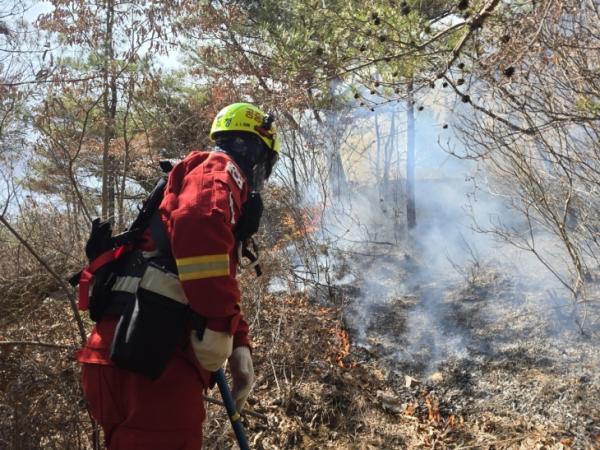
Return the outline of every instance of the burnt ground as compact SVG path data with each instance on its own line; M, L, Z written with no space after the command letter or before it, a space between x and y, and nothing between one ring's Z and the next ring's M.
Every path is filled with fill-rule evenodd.
M249 405L252 410L266 415L268 420L245 417L251 448L262 449L498 449L600 449L600 337L595 319L600 311L591 307L587 314L586 335L582 335L574 319L569 301L561 302L556 290L516 281L494 266L477 266L465 271L436 271L405 256L377 256L372 263L362 260L362 270L349 283L335 288L332 300L330 288L318 295L314 293L265 295L258 308L246 312L253 319L255 369L259 377ZM210 405L207 432L207 448L235 448L220 407Z
M560 302L554 290L540 290L539 285L518 284L491 268L478 267L466 276L453 276L447 272L443 278L434 271L420 268L406 258L377 262L377 272L382 273L401 267L400 278L377 277L383 285L375 287L366 282L366 292L354 302L345 317L345 323L354 339L350 357L367 364L375 359L386 375L386 386L381 396L391 409L412 416L420 414L432 420L431 396L435 399L440 417L457 417L463 421L478 424L482 434L472 433L465 441L478 441L454 448L568 448L587 449L600 448L600 327L596 321L600 308L590 306L582 333L570 303ZM393 292L397 294L373 299L372 292ZM397 286L400 279L410 280L398 290Z

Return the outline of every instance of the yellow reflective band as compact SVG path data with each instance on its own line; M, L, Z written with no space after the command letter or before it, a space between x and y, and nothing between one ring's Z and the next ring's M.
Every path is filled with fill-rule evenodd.
M229 262L229 256L226 252L225 254L219 254L199 256L189 257L175 260L178 267L187 266L206 263L219 262Z
M179 280L184 281L223 276L229 275L230 267L228 254L219 254L215 255L209 255L192 257L177 259L176 262L179 274Z
M236 413L232 416L231 417L231 421L234 422L238 421L241 417L238 412L234 412Z

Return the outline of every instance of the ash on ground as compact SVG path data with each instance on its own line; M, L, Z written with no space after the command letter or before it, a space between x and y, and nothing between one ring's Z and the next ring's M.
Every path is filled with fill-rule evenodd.
M386 403L412 415L429 411L431 419L431 404L425 402L426 395L435 395L441 415L475 421L490 417L496 418L495 427L505 423L519 424L525 430L546 430L565 448L590 449L600 448L600 310L588 304L583 332L571 302L561 299L553 289L540 289L539 283L528 284L510 279L491 267L478 267L466 274L428 270L409 257L393 256L378 259L363 268L363 288L354 295L345 311L344 320L353 344L348 359L360 364L375 365L384 371L387 381ZM530 448L516 437L517 448Z

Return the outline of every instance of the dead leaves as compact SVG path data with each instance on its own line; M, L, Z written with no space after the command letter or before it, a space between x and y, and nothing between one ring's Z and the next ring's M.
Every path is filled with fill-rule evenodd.
M412 422L415 429L415 434L420 441L420 446L425 446L429 448L437 448L437 445L446 445L459 443L464 441L463 436L468 433L465 427L465 421L463 417L453 414L445 416L441 405L440 399L433 393L426 390L421 390L416 399L407 403L403 412L402 419Z
M573 444L573 438L569 437L565 437L560 440L560 444L566 447L571 447Z
M408 418L417 418L421 423L435 426L446 427L455 427L464 425L464 417L452 414L444 418L440 408L440 400L432 393L422 389L418 398L413 401L407 403L404 409L403 417Z
M418 402L414 401L416 402L409 402L406 406L404 413L405 418L406 417L415 418L417 417L414 417L416 410L418 406Z

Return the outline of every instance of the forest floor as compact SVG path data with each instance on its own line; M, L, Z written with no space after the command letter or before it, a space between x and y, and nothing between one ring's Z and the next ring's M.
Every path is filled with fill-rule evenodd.
M345 284L315 292L269 292L268 263L264 282L249 276L242 277L246 314L252 326L257 382L248 407L267 418L244 417L252 450L307 449L600 449L600 334L598 328L598 305L589 307L582 335L567 303L562 304L552 290L515 281L492 267L477 266L461 273L444 272L444 276L405 256L392 255L362 261L363 269ZM36 287L36 303L7 292L1 300L0 337L2 341L49 342L52 346L0 346L0 449L90 449L91 429L79 387L79 368L73 357L78 339L67 300L49 286ZM208 418L205 427L205 449L236 449L223 407L208 403ZM208 395L219 397L215 389Z
M336 290L336 302L318 301L299 295L294 297L266 296L261 307L271 323L261 323L254 350L258 380L249 408L267 415L268 421L246 417L251 449L305 448L310 449L600 449L600 338L597 309L589 309L585 334L581 333L569 311L548 291L515 282L488 268L471 271L467 277L448 276L446 280L426 275L410 257L377 258L378 281L361 280L362 289L345 285ZM233 439L219 407L210 405L206 448L229 448ZM386 296L372 296L374 292L393 293ZM282 332L281 342L271 334Z

